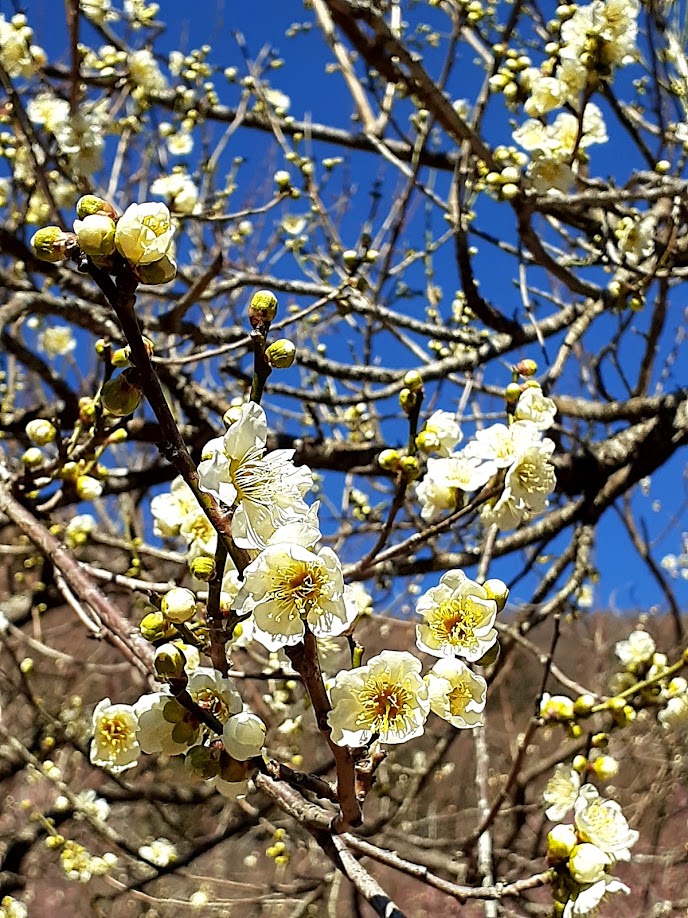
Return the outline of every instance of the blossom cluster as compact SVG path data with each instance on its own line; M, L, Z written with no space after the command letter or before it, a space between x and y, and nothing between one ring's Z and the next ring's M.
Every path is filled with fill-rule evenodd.
M617 892L630 893L629 888L611 875L615 863L630 860L630 849L638 839L638 832L630 829L618 803L602 796L591 783L581 783L580 774L564 765L558 765L544 792L547 817L558 823L573 809L573 824L559 823L548 833L548 858L556 871L554 894L562 918L577 918L594 913L605 895Z
M426 474L415 489L422 506L421 517L429 522L444 510L453 510L460 506L462 495L476 492L492 480L502 482L501 493L484 505L481 516L485 525L495 524L501 529L512 529L546 508L548 496L554 491L556 479L550 459L554 451L554 442L541 434L553 425L556 409L553 401L544 396L538 384L527 385L518 399L509 425L497 423L478 431L473 439L460 451L450 452L447 439L435 433L440 421L431 418L430 432L440 446L440 457L428 459Z
M630 690L640 682L646 687L638 693L640 701L658 707L657 718L664 730L682 732L688 728L688 681L685 677L674 672L676 665L670 671L666 655L657 651L655 641L647 631L637 629L632 631L627 639L616 643L615 653L625 670L612 676L612 687L618 691Z

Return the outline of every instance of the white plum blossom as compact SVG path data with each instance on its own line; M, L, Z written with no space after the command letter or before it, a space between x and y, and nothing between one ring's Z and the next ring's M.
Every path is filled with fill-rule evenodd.
M239 419L231 425L224 436L210 441L203 450L203 458L198 468L201 488L229 507L236 507L232 520L232 534L239 547L263 549L277 528L305 518L310 510L302 498L312 486L312 472L306 467L296 467L293 462L294 450L276 450L266 455L267 427L265 412L259 405L252 402L241 406Z
M54 325L46 328L41 332L38 338L38 346L43 351L51 358L59 356L65 356L75 350L76 346L76 341L69 326L65 325Z
M170 491L156 496L151 500L151 510L154 520L154 533L160 537L169 538L178 535L183 523L191 511L198 507L198 503L189 486L178 476L171 482Z
M92 741L90 751L90 759L93 764L100 766L115 774L119 773L135 766L140 750L137 738L138 719L135 708L126 704L112 704L109 698L105 698L95 708L92 719Z
M157 202L148 202L141 204L131 204L117 221L115 236L115 244L121 255L134 265L148 265L160 260L171 251L173 237L175 230L168 208L164 204Z
M513 463L507 470L502 494L493 502L488 502L481 511L481 517L486 525L496 524L500 529L515 528L522 520L527 520L534 514L542 512L548 504L548 498L556 484L556 477L550 459L554 449L554 443L546 438L538 442L527 443L516 455ZM531 423L521 421L516 424Z
M42 48L31 43L33 31L27 24L25 15L17 14L9 22L0 14L0 60L11 78L21 77L28 79L41 67L46 63L46 55Z
M640 8L639 0L594 0L590 5L577 7L573 16L562 24L559 53L562 59L580 60L584 53L592 53L603 66L608 68L624 65L633 61L637 54L636 40L638 28L637 19Z
M458 492L473 492L484 486L496 471L495 467L489 463L481 462L466 449L447 457L429 458L427 464L427 470L424 477L416 486L416 493L422 505L421 516L424 520L430 521L442 511L456 509Z
M278 529L271 538L268 545L244 571L244 582L234 602L235 608L243 612L253 612L253 636L271 651L303 641L306 623L316 637L337 636L347 630L359 613L356 604L346 601L341 563L336 555L328 546L317 551L311 548L320 535L313 527L297 523Z
M486 702L487 685L484 678L476 674L461 660L446 657L438 660L424 678L428 689L431 710L437 715L459 729L480 726L483 722L481 715L484 710Z
M567 813L572 810L579 793L581 784L580 775L573 769L563 764L557 764L554 773L547 783L543 796L544 800L548 805L545 814L551 821L560 821Z
M470 661L478 661L497 641L497 633L494 627L497 611L496 602L489 597L484 587L472 581L461 570L453 570L444 574L437 586L429 589L418 601L416 611L424 620L416 626L416 641L418 648L436 657L460 656Z
M566 904L562 913L562 918L580 918L596 914L598 907L606 895L619 892L629 894L630 888L618 880L605 875L598 881L589 885L581 886L575 894Z
M557 409L553 400L544 396L542 389L538 386L528 386L520 396L514 412L515 421L527 421L531 423L540 431L548 429L553 425Z
M436 410L425 423L422 433L423 439L423 449L428 452L433 451L444 457L450 456L452 451L462 438L461 429L455 414L442 410Z
M422 734L430 707L427 687L420 674L421 661L408 652L382 651L365 665L352 670L339 672L334 678L330 691L332 709L328 716L332 740L339 745L362 746L377 736L381 742L391 744L406 742Z
M656 645L654 640L648 632L639 630L633 630L627 639L619 642L615 646L615 652L622 664L628 668L641 668L645 665L650 663L656 651Z
M599 793L592 785L586 784L581 789L578 797L574 804L574 824L581 839L595 845L602 851L616 860L630 860L630 849L638 839L638 832L630 829L619 804L614 801L600 797Z
M194 182L185 172L173 172L172 174L160 177L154 180L150 188L151 194L160 195L167 198L173 211L183 214L189 214L193 213L198 202L199 192Z
M585 885L595 883L604 877L607 868L613 863L611 857L592 844L584 842L576 846L571 853L568 864L571 875L576 882Z
M166 81L150 49L140 49L129 54L127 58L130 76L133 82L148 92L163 92L167 87Z
M177 850L174 844L164 837L159 837L148 844L141 846L138 850L138 855L157 867L165 867L175 862L177 858Z
M665 706L660 710L657 716L658 720L666 730L683 731L688 727L688 693L668 698Z

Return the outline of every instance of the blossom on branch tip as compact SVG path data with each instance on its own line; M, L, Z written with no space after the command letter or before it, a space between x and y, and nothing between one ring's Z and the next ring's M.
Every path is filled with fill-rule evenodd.
M437 657L448 657L459 656L471 661L478 661L497 641L497 633L494 627L498 606L482 586L472 581L460 569L444 573L437 587L430 588L419 600L415 609L424 621L416 626L416 642L419 649Z
M465 663L453 657L446 657L438 660L424 678L428 688L431 710L440 717L458 728L470 728L482 725L483 721L481 716L486 704L487 683L483 677L473 673Z
M547 783L543 796L544 800L548 805L545 814L551 821L559 821L572 809L578 796L581 784L580 776L576 771L564 764L557 764L554 773Z
M293 462L294 450L276 450L266 455L267 423L264 409L252 402L241 406L239 420L231 425L224 436L207 442L198 470L200 487L230 508L236 507L232 520L232 534L239 547L262 549L277 529L294 521L305 520L310 510L302 498L313 485L312 472L306 466L296 467Z
M131 204L116 223L115 244L119 253L133 265L148 265L161 259L169 252L175 230L168 208L163 203L153 202L154 203Z
M375 736L383 743L393 744L405 742L422 734L430 708L428 689L420 674L421 661L408 652L384 651L371 659L368 664L352 670L339 672L335 677L330 692L332 708L328 716L332 740L339 745L358 746L366 744Z
M640 833L630 829L619 804L614 801L600 797L599 792L591 784L586 784L582 789L574 805L574 821L576 829L581 839L591 843L616 860L630 861L630 849L638 839Z

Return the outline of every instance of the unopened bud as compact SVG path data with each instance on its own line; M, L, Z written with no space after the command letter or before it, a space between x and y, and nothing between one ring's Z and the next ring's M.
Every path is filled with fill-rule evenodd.
M353 271L359 264L361 259L357 251L353 249L343 251L342 255L342 259L348 271Z
M22 463L28 468L34 468L42 463L44 458L43 454L38 447L31 447L26 450L22 456Z
M403 382L404 386L411 390L413 392L419 392L423 387L423 381L419 372L415 370L410 370L404 375Z
M399 467L405 479L409 481L416 480L420 475L420 466L418 460L415 456L404 456L400 458Z
M116 227L112 218L101 214L93 214L79 220L74 220L74 228L79 246L86 255L93 257L107 257L115 252L115 233Z
M610 781L616 776L619 770L619 764L616 759L609 755L601 755L592 763L592 769L597 777L602 781Z
M266 727L262 720L252 713L246 712L231 716L223 728L223 743L228 753L235 759L239 761L245 761L259 754L264 744L266 733Z
M267 347L265 353L265 357L269 365L274 368L281 369L289 368L293 365L296 354L296 348L292 341L288 339L278 339Z
M134 267L137 275L142 284L151 285L159 285L169 283L176 277L177 271L177 264L175 260L166 254L163 257L149 264L139 264Z
M288 171L284 170L279 170L274 175L274 181L280 191L284 191L289 189L291 185L291 177Z
M584 774L588 767L588 761L586 757L582 754L578 754L573 758L572 765L573 770L580 774Z
M594 696L588 693L585 693L577 698L574 703L574 711L577 715L581 715L583 716L589 714L595 706L596 702Z
M511 404L516 403L520 397L521 393L521 386L517 383L513 382L506 386L504 392L504 396L507 402Z
M537 372L537 363L531 359L524 359L514 366L514 371L521 376L526 378L534 376Z
M488 598L492 599L496 603L498 612L501 612L505 606L509 595L509 589L503 581L497 578L490 578L483 583L483 587L488 594Z
M57 435L57 431L53 424L46 419L35 419L28 422L25 429L27 436L31 442L39 446L46 445L54 441Z
M157 674L161 679L166 681L184 679L186 678L184 667L185 667L186 660L181 650L175 645L171 643L167 643L160 646L157 650L155 655L154 666Z
M188 621L195 615L196 609L196 598L193 592L185 588L176 587L166 593L161 602L161 611L166 618L174 623L183 623Z
M441 446L441 442L437 434L431 430L425 429L416 436L416 447L427 455L438 450Z
M129 345L125 347L117 349L111 353L111 362L114 367L121 369L127 368L131 366L130 354L131 352Z
M127 370L116 377L107 381L103 386L101 392L101 397L104 407L112 414L119 417L123 417L133 413L141 402L143 392L134 381L134 377Z
M399 404L406 414L408 414L412 411L416 404L417 399L416 394L406 387L399 392Z
M72 233L66 233L58 226L50 226L39 229L33 236L30 244L39 259L55 263L65 258L70 250L76 243L76 236Z
M214 559L208 556L199 556L192 561L190 565L191 574L197 579L203 582L209 582L215 575L216 571L216 567Z
M100 481L89 475L80 475L76 478L75 485L78 496L83 500L90 501L100 497L102 493L103 487Z
M223 414L223 423L228 427L237 422L241 417L241 405L233 405Z
M92 397L84 396L79 399L79 418L82 423L87 424L94 420L96 413L96 408L95 401Z
M156 610L144 616L139 626L140 632L145 639L152 643L171 636L173 632L161 611Z
M561 824L556 826L548 833L547 840L547 857L549 862L567 860L577 843L577 837L574 826Z
M76 211L79 218L83 220L90 216L99 215L104 215L109 217L114 220L117 219L118 213L111 204L98 196L89 194L81 197L76 205Z
M276 296L270 290L258 290L253 296L249 304L248 313L249 322L253 328L265 326L269 325L274 319L277 313L278 303Z
M381 468L387 471L395 471L399 468L401 457L398 451L394 449L385 449L378 455L378 463Z

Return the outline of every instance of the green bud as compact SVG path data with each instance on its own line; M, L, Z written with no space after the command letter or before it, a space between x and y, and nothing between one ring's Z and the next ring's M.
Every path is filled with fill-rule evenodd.
M76 235L72 233L66 233L58 226L50 226L39 229L33 236L30 244L39 259L54 263L64 259L72 248L76 245Z
M109 217L114 220L118 217L117 212L112 205L98 196L89 194L81 197L76 205L77 216L82 220L89 216L104 215Z
M408 414L412 411L416 404L416 394L408 388L403 388L399 394L399 404L406 414Z
M269 365L274 368L281 369L292 367L296 354L296 348L292 341L288 339L278 339L268 346L265 352L265 357Z
M145 615L140 624L139 629L143 637L147 640L152 643L172 636L173 631L169 626L161 611L156 610Z
M26 450L22 456L22 463L28 468L34 468L38 466L43 462L44 458L43 454L38 447L31 447Z
M518 383L512 382L505 388L504 395L507 403L512 404L517 402L521 394L521 388Z
M196 608L196 599L195 595L192 591L185 588L176 587L166 593L161 602L161 611L166 618L174 623L182 623L188 621L195 616Z
M415 370L410 370L404 375L403 382L404 386L413 392L417 392L423 389L423 381L421 375Z
M574 703L574 712L578 715L584 716L590 713L595 706L596 702L595 698L591 694L587 693L577 698Z
M28 422L25 429L27 436L31 442L39 446L46 445L54 441L57 435L57 430L51 422L45 419L35 419Z
M524 359L514 366L514 371L523 377L528 378L534 376L537 372L537 363L531 359Z
M253 296L250 302L248 312L249 322L253 328L267 326L273 321L277 313L278 307L278 302L276 297L270 290L258 290Z
M381 468L387 471L397 471L400 465L401 457L398 451L394 449L385 449L378 455L378 463Z
M208 556L199 556L192 561L190 567L190 571L195 578L203 582L209 582L215 575L216 571L216 567L214 559Z
M127 368L131 366L130 354L131 350L129 346L115 350L111 355L111 364L115 367L121 369Z
M420 475L420 466L418 460L415 456L404 456L400 458L399 466L404 478L410 481L416 480Z
M154 664L157 675L164 681L184 679L186 678L184 667L186 662L184 655L180 649L175 645L171 643L167 643L160 646L156 651Z
M101 397L104 407L112 414L119 417L124 417L133 413L141 402L143 394L141 389L134 381L129 371L125 371L119 375L107 381L103 386L101 392Z
M165 284L171 281L176 277L177 269L177 265L175 260L166 254L160 259L149 264L139 264L134 267L137 275L142 284L153 285L158 285Z

